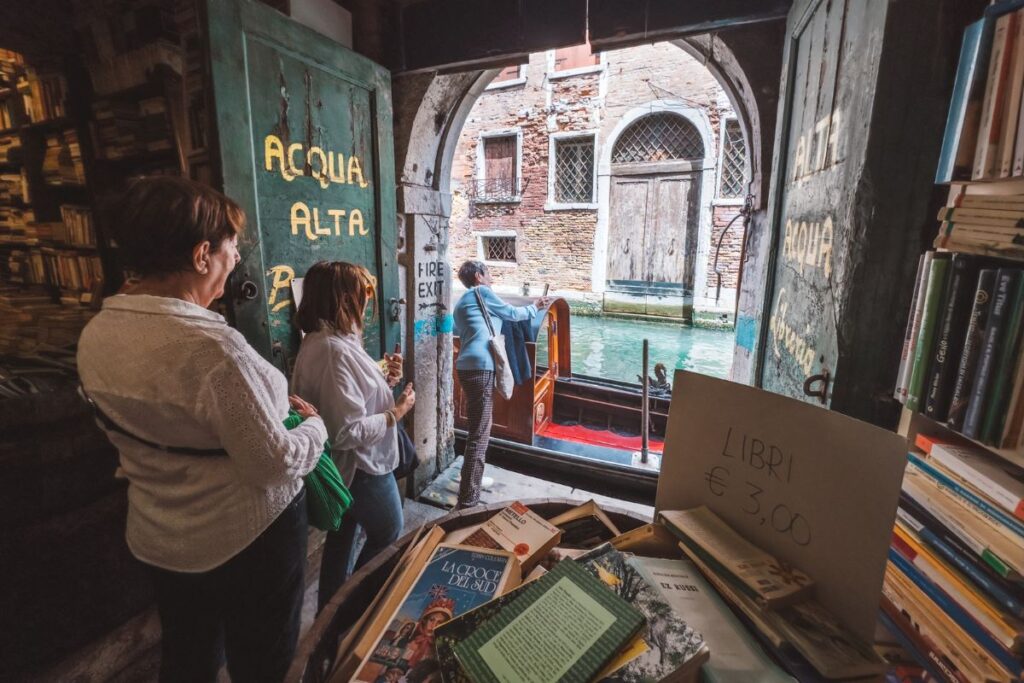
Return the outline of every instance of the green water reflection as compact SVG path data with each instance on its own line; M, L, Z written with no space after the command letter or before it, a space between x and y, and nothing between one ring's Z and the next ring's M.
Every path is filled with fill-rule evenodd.
M574 316L571 320L572 358L572 373L636 383L641 372L643 338L649 339L651 377L655 363L662 362L669 368L679 368L727 379L732 362L734 339L733 332L690 327L677 324L590 316ZM546 365L547 343L538 343L538 364Z

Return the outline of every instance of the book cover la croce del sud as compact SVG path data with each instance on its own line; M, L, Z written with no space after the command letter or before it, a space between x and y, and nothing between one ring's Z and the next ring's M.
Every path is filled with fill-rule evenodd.
M353 680L364 683L395 682L410 680L432 680L437 677L439 668L434 649L434 630L439 624L489 601L517 583L518 566L514 555L507 552L446 545L441 544L434 552Z

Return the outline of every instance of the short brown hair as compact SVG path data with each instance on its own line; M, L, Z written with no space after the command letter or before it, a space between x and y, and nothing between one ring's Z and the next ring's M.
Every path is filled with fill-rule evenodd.
M217 251L224 240L239 234L245 226L245 213L238 204L221 193L203 184L174 176L153 176L130 179L111 211L113 232L126 266L142 276L161 275L188 270L191 264L193 248L197 245L209 240L211 251Z
M332 262L320 261L310 267L303 281L303 297L296 315L296 320L302 331L308 334L316 331L325 324L348 334L362 329L365 309L368 301L373 301L376 316L376 279L365 267L346 262L336 261Z
M485 275L487 271L486 265L482 262L477 260L466 260L460 267L458 271L458 278L467 289L476 286L476 274Z

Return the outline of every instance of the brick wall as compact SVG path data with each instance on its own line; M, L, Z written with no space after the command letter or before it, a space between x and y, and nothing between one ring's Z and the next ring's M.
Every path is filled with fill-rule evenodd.
M738 283L738 264L741 257L743 234L743 217L736 218L723 239L722 236L731 220L739 214L741 205L714 205L712 211L712 233L707 270L707 279L709 292L712 297L718 280L715 274L715 251L721 241L718 258L718 270L722 275L722 288L736 288Z
M692 57L672 44L659 44L606 52L604 68L596 73L547 79L548 57L545 53L533 54L524 70L525 83L486 90L474 106L459 139L453 163L453 202L449 254L454 269L466 258L478 258L478 233L510 231L516 235L517 263L490 267L497 285L518 289L525 281L536 287L548 282L555 291L591 292L595 236L598 220L598 208L559 210L548 208L549 135L575 131L597 133L597 164L614 130L629 111L657 100L673 100L704 111L713 134L711 156L717 161L719 124L723 114L731 113L726 98L714 77ZM525 185L520 201L502 204L473 202L470 197L477 172L478 144L482 133L519 128L522 136L521 176ZM735 284L739 252L732 230L719 256L720 269ZM711 257L697 268L712 272L713 244L734 207L722 206L712 213ZM702 197L701 210L711 214L713 196ZM705 172L717 175L717 168Z

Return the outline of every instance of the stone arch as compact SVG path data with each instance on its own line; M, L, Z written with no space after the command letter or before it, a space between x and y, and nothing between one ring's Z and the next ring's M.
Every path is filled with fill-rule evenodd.
M413 368L420 407L413 419L412 432L425 466L418 468L414 485L418 489L453 458L451 334L435 319L437 335L418 337L416 331L431 324L425 313L451 307L451 268L446 269L437 302L426 302L429 307L421 310L417 301L420 264L426 259L447 260L447 221L451 213L450 178L456 144L462 128L476 100L500 69L450 74L429 73L397 76L393 80L395 159L399 183L397 191L400 243L400 276L407 303L402 316L403 338L412 340L407 367ZM768 174L763 166L764 133L761 121L774 112L760 111L756 94L736 55L719 37L701 36L671 42L698 59L717 78L730 100L746 137L752 190L757 208L765 204ZM767 247L750 245L760 253ZM739 382L750 378L733 374ZM708 229L705 245L711 240Z

